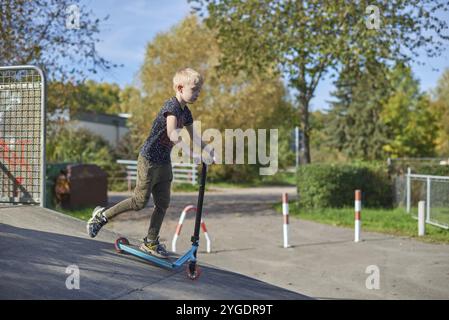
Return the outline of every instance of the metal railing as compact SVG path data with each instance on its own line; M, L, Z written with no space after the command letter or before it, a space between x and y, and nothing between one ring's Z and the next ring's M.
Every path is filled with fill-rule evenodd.
M417 218L417 206L420 201L425 201L426 205L426 223L434 225L445 229L449 229L449 176L436 176L430 175L412 174L409 167L406 177L406 209L408 213L412 213Z
M38 204L45 207L45 139L46 95L46 80L44 72L35 66L5 66L0 68L0 202L19 204Z
M173 182L178 183L188 183L193 185L197 185L198 172L196 164L186 163L172 163ZM117 160L118 165L119 164L125 165L127 176L126 178L128 182L128 190L131 192L132 182L137 180L137 160L122 160Z

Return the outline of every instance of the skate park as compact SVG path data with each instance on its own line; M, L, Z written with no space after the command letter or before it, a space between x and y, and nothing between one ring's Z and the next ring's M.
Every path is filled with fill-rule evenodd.
M32 206L2 206L0 210L2 254L1 299L193 299L265 299L269 300L338 299L444 299L447 294L447 245L426 244L410 238L363 232L360 244L353 242L353 229L332 227L298 219L290 219L290 248L282 248L282 215L263 202L273 194L273 190L255 190L239 195L228 190L212 192L205 201L205 220L211 240L211 252L207 253L205 237L201 234L198 258L202 273L197 281L187 279L185 268L175 271L168 271L134 257L118 254L114 248L114 241L119 236L125 235L137 243L141 234L146 230L152 204L141 212L130 212L112 224L96 239L90 239L85 233L85 222L54 211ZM186 203L195 200L196 193L181 193L176 195L160 235L169 244L175 232L179 216ZM177 242L177 251L182 252L188 248L194 217L186 217L182 231ZM377 265L381 271L380 290L368 290L365 285L368 275L365 268L370 265ZM78 266L80 276L79 289L68 290L65 285L69 275L65 270L72 265ZM114 193L110 201L117 201L126 194ZM192 297L192 285L196 290Z
M446 11L430 15L442 24L435 37L419 43L402 41L415 38L429 20L427 15L412 18L414 28L404 31L385 19L375 24L377 14L397 14L400 19L404 13L386 8L349 6L341 9L325 3L312 9L303 2L273 3L280 16L272 16L268 10L272 4L261 5L250 12L236 3L215 7L209 19L191 12L191 1L176 0L169 9L163 2L119 4L112 6L80 0L61 15L57 26L41 40L56 45L52 33L63 37L61 53L76 56L93 67L36 54L15 46L27 34L39 34L33 23L10 24L0 56L0 170L0 300L8 300L316 300L445 300L449 298L449 141L448 67ZM176 100L184 114L172 123L181 130L181 140L195 143L190 130L217 153L218 161L209 164L202 195L201 166L176 147L171 155L172 169L170 200L160 232L160 240L172 254L170 264L190 251L193 256L179 268L164 268L127 251L117 239L126 238L135 250L144 242L156 205L153 194L142 209L129 211L109 220L94 239L88 225L96 206L111 208L136 194L138 155L151 138L154 122L162 116L168 100ZM175 79L185 69L200 71L189 104ZM427 48L438 52L434 56L414 55L428 63L425 67L398 55L394 44L411 50ZM41 3L23 4L14 2L12 16L0 14L3 19L20 18L22 10L39 7ZM241 29L240 18L233 13L250 20L263 16L260 29ZM83 17L100 41L96 48L77 18ZM165 132L159 144L170 143L167 119ZM111 24L93 18L111 13ZM412 2L412 9L428 11L425 6ZM337 32L336 21L349 28ZM380 29L396 31L381 37ZM359 27L368 32L345 32ZM317 13L323 20L309 19ZM78 51L66 46L78 44ZM361 19L345 19L347 14ZM29 29L14 30L25 24ZM304 18L311 24L298 23ZM445 43L437 46L435 38Z
M91 240L85 233L85 223L53 211L36 207L18 207L4 207L0 208L1 220L0 228L2 243L0 298L5 299L133 299L161 300L208 299L222 300L235 299L310 299L305 296L249 277L204 264L200 265L206 275L202 282L193 282L186 277L184 267L179 271L167 271L132 257L123 257L115 252L113 243L116 237L114 233L106 231L97 240ZM67 290L66 283L69 274L65 272L70 265L77 265L80 272L79 289ZM195 289L192 293L192 285Z

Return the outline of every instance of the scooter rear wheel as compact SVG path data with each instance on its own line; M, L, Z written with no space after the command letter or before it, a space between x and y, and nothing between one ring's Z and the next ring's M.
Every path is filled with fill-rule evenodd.
M115 250L119 253L123 253L123 251L124 250L120 249L119 244L129 245L129 241L126 238L122 237L120 238L118 238L115 242Z
M193 262L189 263L186 270L187 274L187 277L191 280L197 280L201 274L201 270L197 264L198 263L191 263Z

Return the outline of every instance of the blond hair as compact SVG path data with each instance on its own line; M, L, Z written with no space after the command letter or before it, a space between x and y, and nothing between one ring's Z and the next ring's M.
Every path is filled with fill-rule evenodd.
M173 78L173 87L176 92L179 85L193 84L195 85L197 84L202 85L204 80L202 76L196 71L192 69L187 67L179 70L176 72Z

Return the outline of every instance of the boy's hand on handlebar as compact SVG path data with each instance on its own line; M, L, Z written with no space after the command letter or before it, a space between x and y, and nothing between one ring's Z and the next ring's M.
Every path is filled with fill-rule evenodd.
M216 159L214 154L214 150L212 149L211 151L207 153L207 156L202 160L208 165L210 165L216 163Z
M196 164L200 164L203 162L208 165L214 164L216 161L213 151L213 150L209 153L204 152L202 157L200 154L193 153L192 158L193 156L193 163Z

